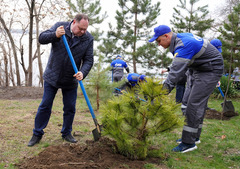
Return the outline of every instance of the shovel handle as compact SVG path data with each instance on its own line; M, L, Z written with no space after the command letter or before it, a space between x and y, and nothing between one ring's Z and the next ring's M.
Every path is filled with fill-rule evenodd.
M224 98L224 96L223 92L220 87L221 86L217 87L219 90L223 98Z
M82 80L80 80L79 83L81 88L86 101L91 114L94 121L96 127L98 125L95 115L90 102L88 97L86 91L82 82ZM78 71L78 70L76 66L75 62L70 49L65 35L62 35L62 38L65 46L67 50L67 52L71 61L73 68L76 74Z

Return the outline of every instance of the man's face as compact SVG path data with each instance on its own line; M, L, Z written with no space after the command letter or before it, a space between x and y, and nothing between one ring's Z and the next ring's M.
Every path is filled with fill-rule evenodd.
M156 40L156 44L157 42L158 46L161 46L166 49L167 48L170 46L171 39L169 35L167 34L166 34L159 36Z
M74 19L74 20L72 24L72 31L75 36L81 36L85 34L87 30L88 26L88 20L83 19L82 18L79 22Z

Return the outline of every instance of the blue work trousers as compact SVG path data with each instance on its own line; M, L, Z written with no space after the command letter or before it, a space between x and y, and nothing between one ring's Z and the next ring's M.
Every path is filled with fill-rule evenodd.
M52 107L55 96L58 90L59 89L51 85L45 81L44 84L44 91L42 101L39 106L38 109L35 119L35 125L33 130L33 134L38 136L42 136L44 133L43 129L46 127L49 121L52 111ZM63 123L61 132L63 137L71 133L72 129L72 124L74 119L76 108L77 90L77 86L76 88L66 89L62 89L63 103L63 112L64 110L63 117Z

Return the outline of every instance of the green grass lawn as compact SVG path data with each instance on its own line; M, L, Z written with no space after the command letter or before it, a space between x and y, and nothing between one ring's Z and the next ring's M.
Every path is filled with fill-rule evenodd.
M240 168L240 146L239 142L240 138L240 116L236 116L227 121L205 119L204 122L202 134L200 139L201 143L197 145L199 149L185 154L171 152L171 149L177 146L176 139L181 138L182 127L169 132L154 136L152 139L152 144L160 148L164 158L162 162L169 168L199 169L204 168L218 169L233 168L233 169ZM0 100L0 164L0 168L14 168L13 164L17 163L26 157L30 157L36 155L47 147L52 145L61 144L61 137L60 133L62 121L62 99L61 94L58 94L53 105L53 112L49 123L45 131L44 139L36 146L29 148L27 144L32 135L32 132L36 111L41 99L33 100ZM73 127L73 131L80 132L81 136L80 143L84 144L85 141L92 138L91 130L95 128L92 119L85 102L83 96L79 96L77 103L77 111ZM218 99L210 98L208 106L221 112L221 105L222 99ZM236 111L240 111L239 99L232 100ZM158 168L152 164L148 164L145 168ZM102 114L95 112L98 119ZM181 112L179 107L178 113L181 118Z

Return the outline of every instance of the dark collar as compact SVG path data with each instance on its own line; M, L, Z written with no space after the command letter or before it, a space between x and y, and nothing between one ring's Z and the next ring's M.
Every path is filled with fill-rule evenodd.
M175 40L177 36L177 34L175 33L173 33L172 36L169 48L169 51L173 54L174 54L175 44Z

